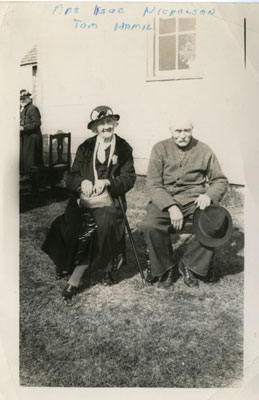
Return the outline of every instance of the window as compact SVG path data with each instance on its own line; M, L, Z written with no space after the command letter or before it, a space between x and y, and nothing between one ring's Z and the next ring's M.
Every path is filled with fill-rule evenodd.
M37 97L37 65L32 65L32 96L35 101Z
M179 79L201 78L202 76L197 69L197 48L196 44L197 40L196 18L182 18L157 18L154 22L153 38L149 37L148 66L148 80Z

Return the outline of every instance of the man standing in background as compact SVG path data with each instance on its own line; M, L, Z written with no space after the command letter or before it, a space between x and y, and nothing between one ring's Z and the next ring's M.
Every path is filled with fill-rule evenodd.
M31 167L37 166L41 166L43 163L43 149L41 129L40 130L41 122L41 116L38 108L32 104L31 95L27 90L23 89L20 92L20 175L22 179L27 179L30 171Z

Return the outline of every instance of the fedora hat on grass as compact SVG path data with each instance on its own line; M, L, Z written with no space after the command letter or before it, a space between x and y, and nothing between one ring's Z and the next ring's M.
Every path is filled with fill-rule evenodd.
M96 123L101 121L105 118L111 116L117 121L120 119L120 115L116 114L113 114L113 112L111 108L107 106L99 106L95 108L94 109L90 115L91 120L88 124L88 129L92 129Z
M197 208L194 213L193 218L193 230L197 239L202 245L213 248L218 247L226 243L229 239L232 233L232 229L233 227L231 215L229 213L224 207L214 204L207 207L203 210Z

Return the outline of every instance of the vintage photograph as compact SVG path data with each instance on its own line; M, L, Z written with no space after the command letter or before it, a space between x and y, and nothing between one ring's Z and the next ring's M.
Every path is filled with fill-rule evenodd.
M244 376L244 203L246 183L243 147L245 126L248 131L254 126L251 117L257 106L251 99L258 98L258 75L259 61L256 55L259 27L259 7L255 4L211 3L165 3L24 2L6 4L1 24L11 24L17 39L15 48L18 71L16 107L19 112L19 149L16 162L19 184L19 384L23 387L104 388L241 388Z

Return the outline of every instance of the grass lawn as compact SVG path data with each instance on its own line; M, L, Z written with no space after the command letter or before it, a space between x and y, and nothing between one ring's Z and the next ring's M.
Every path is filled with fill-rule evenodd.
M234 227L232 238L227 244L217 250L214 262L217 281L212 284L201 282L198 290L186 288L181 278L168 290L159 289L155 285L143 287L128 239L127 246L128 266L121 272L119 284L109 287L102 286L95 278L89 288L78 295L67 306L61 299L61 292L67 280L56 281L54 265L40 248L53 219L64 211L67 202L63 200L42 206L23 212L20 217L20 384L26 386L103 387L166 387L189 388L238 387L241 383L243 368L243 250L244 243L243 230L243 196L241 191L232 187L226 195L222 204L226 206L233 217ZM128 194L128 216L142 264L145 265L145 246L138 227L144 215L147 202L144 178L139 177L134 189ZM190 236L186 235L174 246L176 263Z

